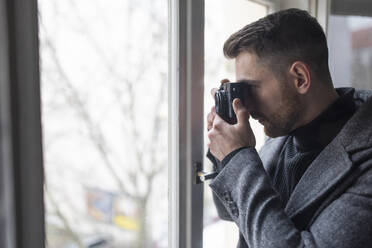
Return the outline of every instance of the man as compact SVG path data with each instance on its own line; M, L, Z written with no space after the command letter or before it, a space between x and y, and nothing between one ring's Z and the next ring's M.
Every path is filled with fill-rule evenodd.
M224 52L227 57L235 59L237 81L250 84L250 97L244 107L238 98L234 100L233 105L237 118L237 124L230 125L217 116L214 107L208 117L209 158L214 162L218 174L210 184L218 212L222 219L234 221L239 228L240 234L238 247L340 247L372 247L372 91L357 91L351 88L334 89L328 66L328 51L325 34L318 22L305 11L294 9L289 9L272 14L248 25L233 35L225 42ZM263 126L268 138L259 155L255 149L255 138L249 123L250 117L257 119Z

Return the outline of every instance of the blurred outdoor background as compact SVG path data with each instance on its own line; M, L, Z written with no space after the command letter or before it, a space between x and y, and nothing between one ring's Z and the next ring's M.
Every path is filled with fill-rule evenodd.
M45 192L47 247L154 247L168 247L168 183L167 137L168 33L168 0L151 1L147 0L39 0L39 33L40 39L43 139L45 167Z

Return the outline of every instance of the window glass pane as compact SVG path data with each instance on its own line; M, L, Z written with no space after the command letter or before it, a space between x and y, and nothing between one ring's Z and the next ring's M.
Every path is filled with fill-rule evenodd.
M47 247L168 247L168 224L167 125L168 31L168 0L81 0L77 1L39 0L39 19L40 41L43 139L45 166L45 192Z
M214 100L210 94L210 89L219 87L221 79L227 78L233 82L235 78L234 60L227 60L223 55L223 45L226 39L233 33L244 27L246 25L266 15L267 13L267 7L247 0L234 0L230 1L220 0L205 0L205 86L204 84L205 92L204 99L205 127L207 127L206 116L214 104ZM211 191L207 183L205 183L204 216L204 242L203 247L212 248L216 248L235 247L238 239L238 229L234 223L220 220L218 216L213 203ZM256 137L257 147L255 148L260 149L264 141L264 134L262 126L256 120L251 120L251 125ZM204 168L207 172L212 170L212 166L209 160L204 160ZM207 144L208 139L206 129L204 138L205 142L205 152L208 149Z
M372 17L367 17L343 15L336 15L330 14L328 21L328 37L331 74L336 87L352 86L352 87L364 89L372 89Z

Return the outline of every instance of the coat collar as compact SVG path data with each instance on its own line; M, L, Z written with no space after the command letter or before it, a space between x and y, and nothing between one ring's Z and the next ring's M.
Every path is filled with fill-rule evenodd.
M359 101L365 101L361 105L358 110L353 116L343 129L343 132L340 133L340 141L343 145L348 153L354 153L367 147L371 147L372 143L372 96L370 95L370 91L360 91L355 93Z
M321 152L308 168L298 183L290 197L286 206L286 213L291 217L292 217L302 212L314 202L318 201L326 194L342 181L352 168L353 164L344 148L337 138L335 139Z
M287 214L292 217L302 212L313 203L316 202L337 186L348 174L351 170L353 166L353 162L350 158L351 154L372 146L372 91L355 91L352 88L340 88L336 90L341 94L343 94L352 90L354 91L354 99L356 104L359 108L334 139L317 157L308 168L294 190L289 200L285 209ZM272 165L265 169L270 170L270 167L275 166L272 162L273 157L277 157L287 136L274 139L269 146L277 148L271 148L273 156L269 156L263 163L267 162Z

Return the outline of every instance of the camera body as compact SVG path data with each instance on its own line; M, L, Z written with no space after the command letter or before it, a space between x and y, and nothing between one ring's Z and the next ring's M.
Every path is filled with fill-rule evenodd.
M246 106L247 98L249 95L249 91L250 85L246 83L233 82L229 82L221 85L219 89L215 94L215 103L216 113L223 119L230 124L236 124L237 122L236 116L233 109L233 101L235 98L239 98L244 106Z

